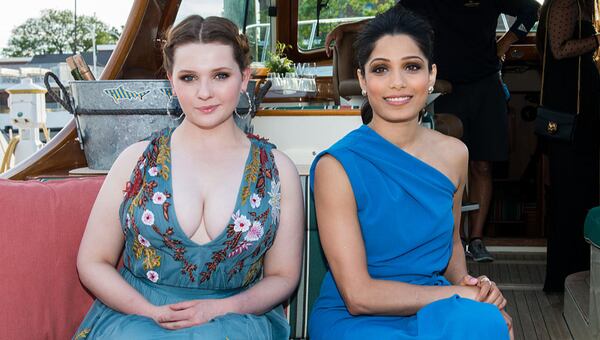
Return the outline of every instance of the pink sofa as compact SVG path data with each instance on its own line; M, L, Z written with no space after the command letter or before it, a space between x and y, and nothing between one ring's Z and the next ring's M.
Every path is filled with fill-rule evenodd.
M47 182L0 180L0 307L0 339L70 339L94 299L80 283L76 268L76 257L79 245L92 205L103 182L103 177L52 180Z

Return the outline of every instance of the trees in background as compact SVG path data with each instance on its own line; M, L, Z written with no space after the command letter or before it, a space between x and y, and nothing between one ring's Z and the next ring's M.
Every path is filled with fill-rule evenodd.
M120 34L119 30L106 24L94 17L82 15L77 17L77 27L76 31L73 12L69 10L46 9L42 11L40 17L27 19L24 23L14 28L7 47L2 50L2 54L9 57L22 57L43 54L82 52L91 50L93 43L93 32L95 26L95 34L96 44L115 44Z

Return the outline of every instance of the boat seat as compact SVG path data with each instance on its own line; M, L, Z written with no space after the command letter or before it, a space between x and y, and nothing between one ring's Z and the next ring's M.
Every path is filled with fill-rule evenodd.
M590 270L572 274L567 277L565 281L564 316L570 331L575 340L600 339L600 207L595 207L589 211L584 224L584 237L590 244L590 248L591 265Z
M342 39L336 40L333 49L333 71L332 76L334 100L336 105L340 105L340 97L361 96L361 90L356 72L358 65L354 56L353 44L358 34L354 32L348 32L343 35Z
M456 116L452 114L446 113L434 113L435 130L444 134L450 136L461 139L463 134L463 126L461 120Z
M93 298L80 282L76 268L77 253L92 205L103 182L103 177L55 180L49 182L0 180L0 244L1 271L0 318L2 325L0 329L0 339L70 339L92 303Z
M452 86L450 82L446 80L442 79L436 79L433 92L436 93L447 94L452 92Z

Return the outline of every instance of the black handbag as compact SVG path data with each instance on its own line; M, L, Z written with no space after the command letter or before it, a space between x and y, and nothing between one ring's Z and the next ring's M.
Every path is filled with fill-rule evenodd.
M540 96L540 103L537 111L537 115L535 121L534 130L537 135L544 138L570 142L574 141L578 119L580 111L580 98L581 76L581 54L578 59L578 75L577 98L577 112L567 112L554 110L543 106L543 94L548 41L548 21L550 10L549 7L546 14L546 27L544 45L544 51L542 71L542 78ZM579 37L581 40L581 7L579 1L577 1L579 9Z

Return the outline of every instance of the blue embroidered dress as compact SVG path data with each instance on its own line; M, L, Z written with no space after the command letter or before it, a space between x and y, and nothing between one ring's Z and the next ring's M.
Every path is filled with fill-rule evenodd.
M351 132L315 159L311 168L311 179L317 163L322 155L329 154L341 163L349 179L356 201L358 217L366 252L368 272L375 279L396 281L419 285L438 286L450 284L443 276L452 254L454 220L452 210L455 186L446 176L434 168L402 150L379 135L366 124ZM311 340L332 339L358 340L367 339L411 339L436 340L469 339L503 340L508 339L507 327L498 309L493 305L462 298L456 296L434 302L421 308L416 315L400 316L350 315L330 270L323 280L320 292L309 321L309 332Z
M120 209L121 223L125 238L124 267L121 271L121 276L150 302L156 305L170 304L194 299L225 298L246 290L261 279L264 255L274 241L279 219L280 183L272 152L273 145L255 136L249 135L251 144L237 198L236 205L228 224L222 233L209 242L201 245L194 242L186 235L178 223L173 207L170 148L172 129L166 129L154 135L138 162L125 191L125 197ZM245 315L230 313L216 318L203 325L177 330L167 330L159 326L151 319L136 315L127 315L116 311L96 300L74 336L74 339L232 339L287 339L289 335L289 326L280 307L261 315Z

